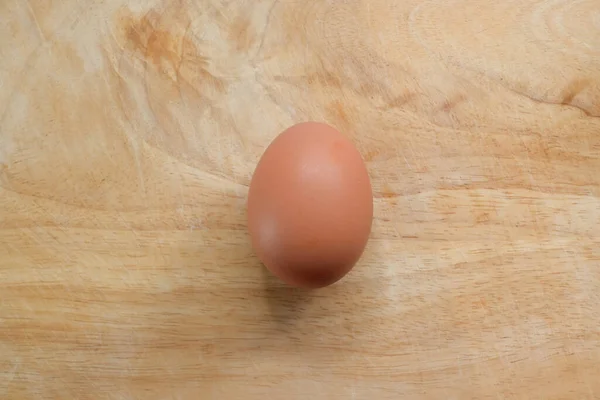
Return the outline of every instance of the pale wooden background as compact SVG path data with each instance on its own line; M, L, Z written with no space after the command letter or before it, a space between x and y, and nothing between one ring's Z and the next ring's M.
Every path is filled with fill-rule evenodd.
M596 0L436 0L430 1L226 0L0 0L0 399L600 399L600 2ZM333 287L315 292L291 290L269 276L252 254L245 223L245 198L252 169L265 146L281 129L303 120L327 121L350 135L366 158L376 194L374 230L364 258L348 277Z

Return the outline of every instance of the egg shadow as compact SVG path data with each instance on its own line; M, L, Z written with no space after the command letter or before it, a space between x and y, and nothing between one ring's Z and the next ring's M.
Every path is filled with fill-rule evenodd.
M269 271L262 265L264 287L264 294L268 302L268 305L272 320L281 328L290 328L294 326L296 322L301 320L303 315L308 309L314 298L314 290L293 287L283 282Z

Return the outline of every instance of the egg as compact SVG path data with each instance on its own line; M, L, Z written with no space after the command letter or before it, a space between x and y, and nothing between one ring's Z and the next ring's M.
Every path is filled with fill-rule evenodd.
M328 286L338 281L348 273L362 256L371 231L373 215L373 197L369 174L360 153L350 140L336 129L324 123L304 122L290 127L275 138L259 160L250 183L247 205L249 231L252 245L258 257L273 274L289 285L313 289Z

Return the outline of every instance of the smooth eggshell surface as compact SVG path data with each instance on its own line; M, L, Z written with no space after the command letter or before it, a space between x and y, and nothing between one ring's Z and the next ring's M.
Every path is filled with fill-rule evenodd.
M295 125L280 134L269 146L259 161L251 181L248 197L248 221L252 244L259 258L272 273L290 285L308 288L317 288L327 286L339 280L349 272L362 255L369 237L373 215L373 198L369 175L359 152L345 136L329 125L313 122L308 122Z

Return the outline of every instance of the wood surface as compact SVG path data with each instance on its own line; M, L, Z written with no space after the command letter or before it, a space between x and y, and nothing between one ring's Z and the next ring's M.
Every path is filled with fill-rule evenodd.
M1 0L0 5L0 399L599 399L600 393L600 4L599 0L344 0L102 0ZM285 127L304 120L326 121L353 139L366 159L374 189L375 218L371 239L362 260L346 278L330 288L311 292L288 288L269 275L253 254L246 229L245 200L253 168L265 147Z

